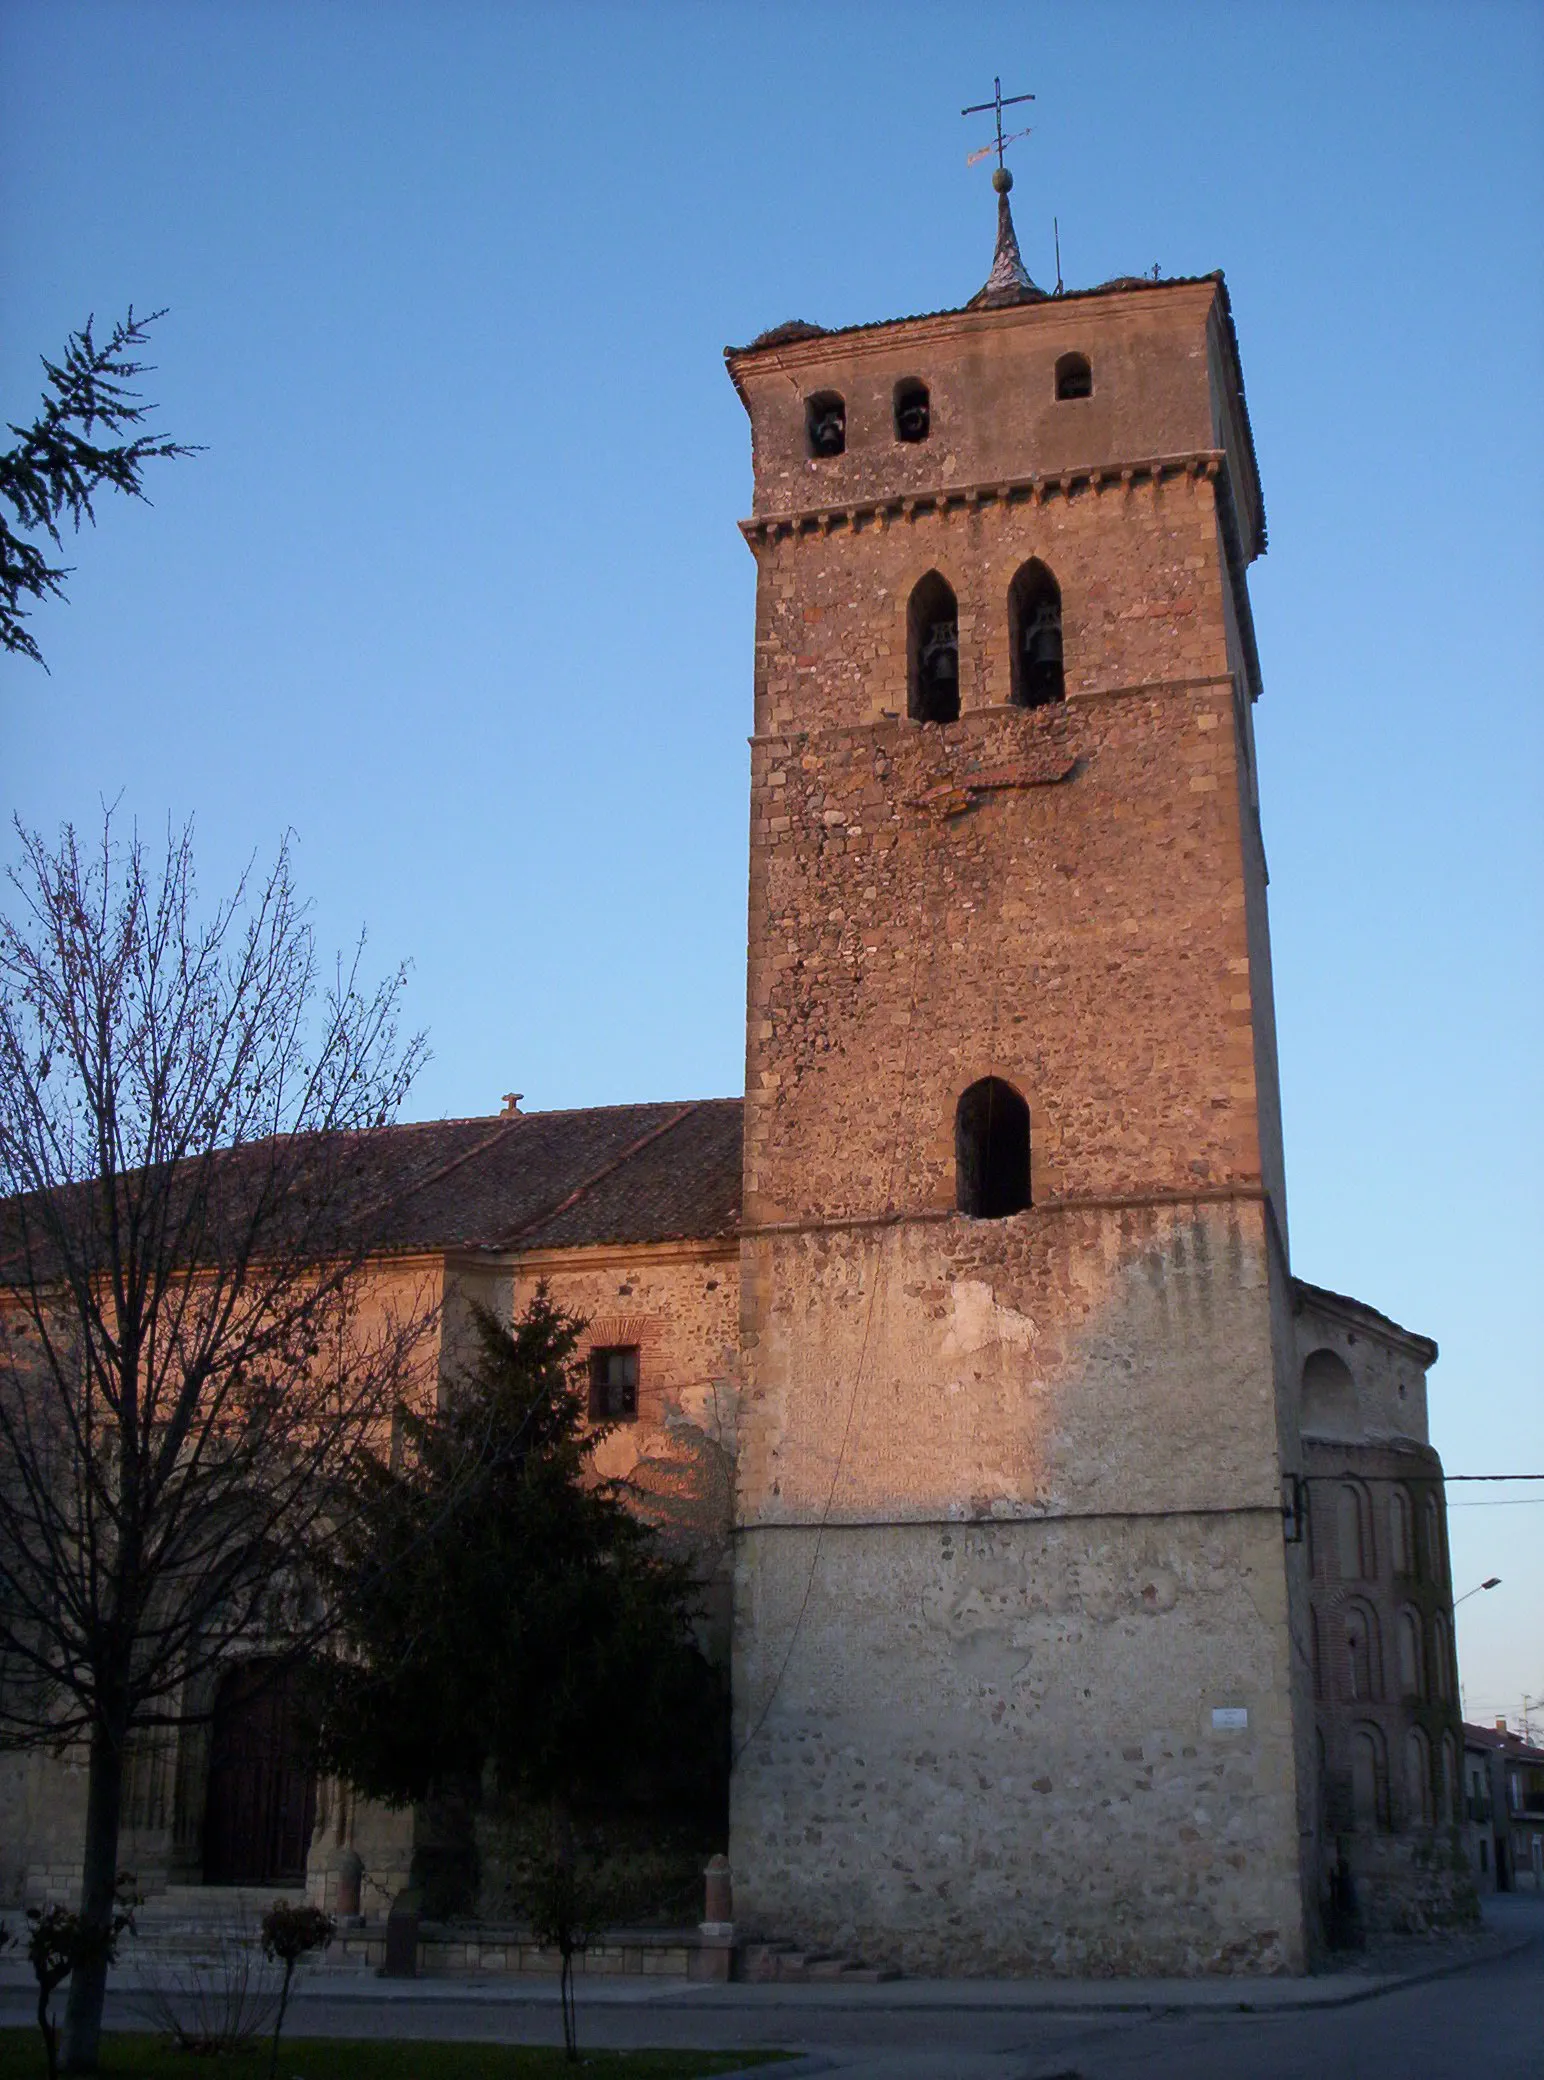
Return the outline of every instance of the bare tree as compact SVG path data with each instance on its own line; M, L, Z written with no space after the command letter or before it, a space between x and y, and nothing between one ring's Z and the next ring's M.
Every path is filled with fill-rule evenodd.
M68 828L56 849L25 829L0 930L0 1541L0 1739L12 1745L82 1743L89 1757L80 1920L87 1931L112 1925L126 1745L135 1730L185 1724L189 1682L252 1639L300 1641L321 1624L308 1558L348 1506L351 1470L420 1381L429 1311L416 1297L393 1305L367 1276L387 1191L381 1139L425 1053L398 1030L402 972L373 987L362 981L359 956L324 983L308 912L294 894L287 843L272 870L203 915L196 900L189 829L169 836L165 860L152 863L137 835L119 843L108 815L99 844L83 850ZM106 1970L102 1961L73 1974L66 2015L66 2068L95 2070Z

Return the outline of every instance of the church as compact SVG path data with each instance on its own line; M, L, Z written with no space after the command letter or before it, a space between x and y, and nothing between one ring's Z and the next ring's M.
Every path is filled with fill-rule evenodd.
M1432 1341L1292 1273L1252 707L1262 691L1247 579L1267 532L1235 328L1223 277L1134 277L1048 294L1023 268L1000 166L996 250L984 288L962 308L841 328L786 322L725 357L750 423L753 493L741 530L756 566L744 1097L492 1117L391 1128L390 1275L434 1279L448 1365L470 1300L518 1310L540 1284L581 1316L602 1471L630 1476L697 1558L734 1702L729 1854L736 1931L927 1974L1286 1972L1305 1970L1351 1891L1366 1926L1423 1928L1463 1910L1451 1849L1460 1815L1458 1708L1441 1468L1426 1431ZM205 1703L213 1723L135 1756L123 1856L143 1886L308 1881L329 1902L340 1858L358 1858L375 1912L407 1878L416 1826L275 1764L260 1784L211 1767L250 1701L238 1668ZM6 1896L65 1897L78 1867L78 1798L54 1759L0 1769Z

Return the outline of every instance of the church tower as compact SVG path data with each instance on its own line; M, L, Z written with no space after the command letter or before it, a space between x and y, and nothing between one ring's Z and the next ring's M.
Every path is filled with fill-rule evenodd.
M752 786L731 1854L740 1927L923 1972L1301 1969L1314 1804L1302 1557L1289 1504L1299 1463L1272 988L1250 712L1260 689L1245 571L1266 542L1261 496L1224 280L1130 278L1051 297L1022 268L1000 171L998 247L988 285L963 309L834 331L790 323L726 357L752 425L755 503L743 530L758 563Z

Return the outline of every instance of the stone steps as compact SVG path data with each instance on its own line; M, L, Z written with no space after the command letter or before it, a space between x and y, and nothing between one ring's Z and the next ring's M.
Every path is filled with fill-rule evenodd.
M868 1966L837 1952L801 1950L788 1941L748 1942L739 1950L737 1977L748 1983L879 1983L899 1978L899 1973L890 1969Z
M262 1916L276 1901L298 1906L306 1903L304 1888L277 1887L172 1885L146 1899L135 1911L135 1931L132 1948L157 1955L196 1956L238 1935L255 1945L259 1939Z

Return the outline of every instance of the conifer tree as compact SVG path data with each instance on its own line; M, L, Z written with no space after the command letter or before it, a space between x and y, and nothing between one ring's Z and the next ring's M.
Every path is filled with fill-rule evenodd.
M39 412L28 425L8 424L16 444L0 453L0 507L10 507L10 521L0 511L0 649L43 663L40 648L24 624L29 611L23 602L62 596L67 566L52 564L35 537L42 536L56 548L62 547L65 522L75 531L95 519L94 496L103 486L143 500L143 469L148 460L188 455L195 449L169 439L137 433L127 440L99 438L124 434L143 424L150 411L130 385L147 367L132 356L162 311L137 320L132 309L103 342L95 339L92 319L70 336L59 364L42 357L47 384Z
M565 2037L573 2051L572 1957L602 1913L600 1894L575 1870L574 1821L629 1811L720 1827L728 1771L725 1688L695 1639L696 1587L687 1561L670 1555L629 1506L624 1485L597 1477L593 1460L606 1426L589 1425L575 1353L583 1325L540 1292L508 1329L487 1310L476 1310L477 1359L440 1410L402 1414L394 1462L360 1466L363 1493L335 1554L329 1593L338 1613L341 1650L323 1672L322 1747L325 1761L365 1794L399 1806L485 1782L548 1817L550 1849L526 1906L563 1953Z

